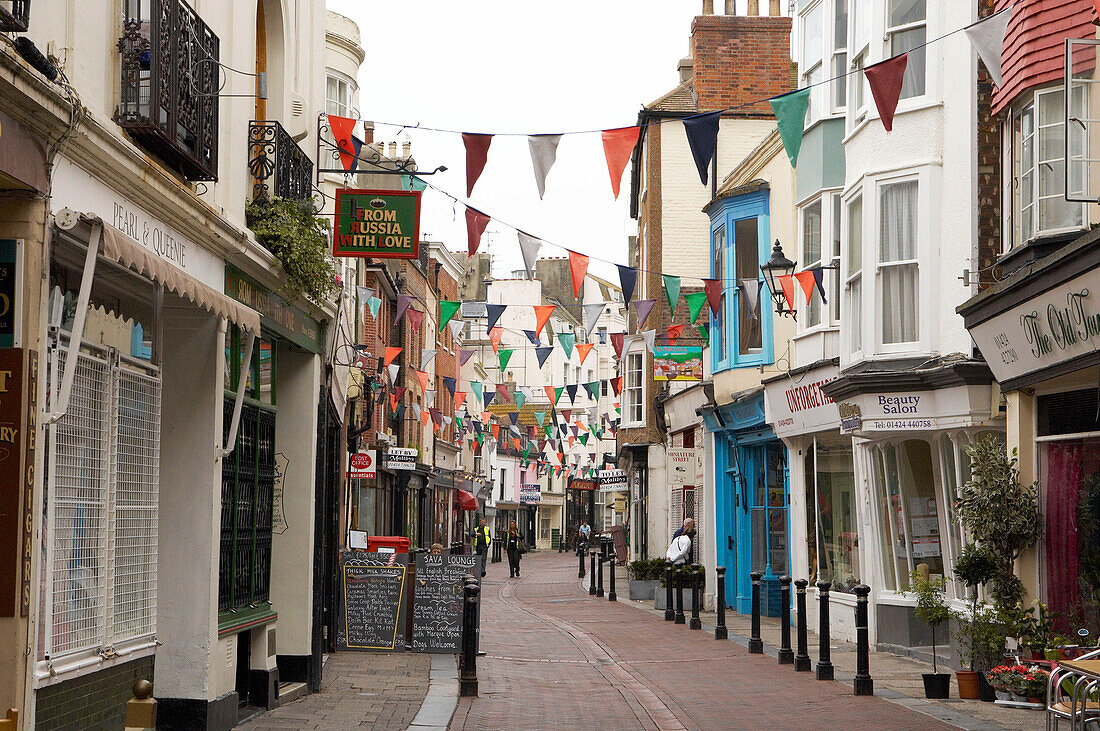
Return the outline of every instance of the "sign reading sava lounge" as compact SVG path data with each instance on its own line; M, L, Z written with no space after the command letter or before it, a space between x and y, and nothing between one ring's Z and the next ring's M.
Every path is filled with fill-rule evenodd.
M1004 383L1100 350L1100 269L1093 269L996 316L970 328L970 332L998 381Z
M837 365L829 365L765 384L765 405L768 421L779 436L790 436L837 428L840 420L836 404L822 392L821 387L838 377L839 371Z

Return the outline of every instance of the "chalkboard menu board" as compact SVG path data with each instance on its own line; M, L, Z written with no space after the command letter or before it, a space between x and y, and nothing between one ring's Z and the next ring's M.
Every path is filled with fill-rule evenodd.
M461 651L461 639L464 595L463 583L466 576L480 577L482 557L475 555L422 555L416 556L414 585L413 618L411 649L418 652L441 653L457 653Z
M341 615L337 633L337 644L341 649L401 651L405 649L404 634L406 604L405 600L407 576L407 554L355 552L341 554L340 579Z

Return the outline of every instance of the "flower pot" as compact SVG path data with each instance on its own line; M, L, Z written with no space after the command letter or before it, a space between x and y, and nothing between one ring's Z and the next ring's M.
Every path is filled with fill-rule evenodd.
M926 698L931 699L946 699L950 697L950 673L924 673L922 677L925 689Z
M979 692L980 701L993 703L997 698L997 690L989 683L985 672L978 672Z
M957 670L956 674L958 686L959 697L963 699L979 699L981 695L979 681L979 675L976 671L962 670Z

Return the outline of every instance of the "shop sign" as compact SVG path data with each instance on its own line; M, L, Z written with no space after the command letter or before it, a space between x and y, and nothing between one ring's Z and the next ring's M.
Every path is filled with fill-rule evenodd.
M675 448L667 450L667 455L669 468L668 485L695 485L699 470L698 459L698 451L694 448Z
M839 367L831 365L765 384L765 407L768 421L778 436L806 434L838 427L840 420L837 407L833 400L822 392L821 387L837 378L839 374Z
M22 242L11 239L0 239L0 348L12 348L20 345L20 331L21 319L18 315L22 310L21 294L22 280L21 262Z
M279 296L267 291L238 270L230 266L225 266L225 290L228 295L261 313L263 327L271 330L313 353L321 352L322 347L321 328L318 322L301 310L287 303Z
M623 514L627 512L627 498L625 493L620 493L616 495L613 504L613 508L616 513Z
M997 381L1003 383L1100 350L1100 267L1080 275L1021 304L970 328L969 332L988 363Z
M361 450L351 456L349 461L348 478L353 479L370 479L372 480L376 478L376 464L377 454L376 450Z
M520 487L520 498L519 502L522 504L537 504L541 502L541 485L537 483L523 483Z
M702 347L659 346L655 346L653 355L654 381L701 381L703 377Z
M844 402L837 405L840 422L840 429L842 434L851 434L862 430L862 417L860 408L858 404Z
M614 491L627 489L627 477L624 471L616 469L607 469L598 471L598 480L601 491Z
M568 487L569 489L591 491L595 490L596 485L594 481L589 479L577 479L575 478L570 480Z
M386 453L386 468L392 471L413 471L415 470L418 453L417 449L411 448L389 448Z
M333 236L333 255L337 257L359 257L416 259L418 255L421 192L417 191L398 191L351 189L337 189L335 199L336 214Z
M20 504L23 492L22 450L25 412L23 400L23 349L0 349L0 538L0 617L15 617L20 570L24 563L20 560L20 541L17 537L22 533Z

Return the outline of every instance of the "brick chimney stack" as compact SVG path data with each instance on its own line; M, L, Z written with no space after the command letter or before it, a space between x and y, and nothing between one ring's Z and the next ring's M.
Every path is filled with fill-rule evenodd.
M711 0L703 0L704 14L693 19L689 49L693 65L694 87L700 113L731 108L755 100L763 99L792 91L790 50L791 18L779 15L779 0L773 0L769 3L772 14L767 16L750 15L740 16L734 14L734 0L725 1L726 14L720 15L706 14L706 8L713 5ZM770 104L764 102L736 110L736 114L771 116ZM680 65L681 75L685 69L683 60Z

